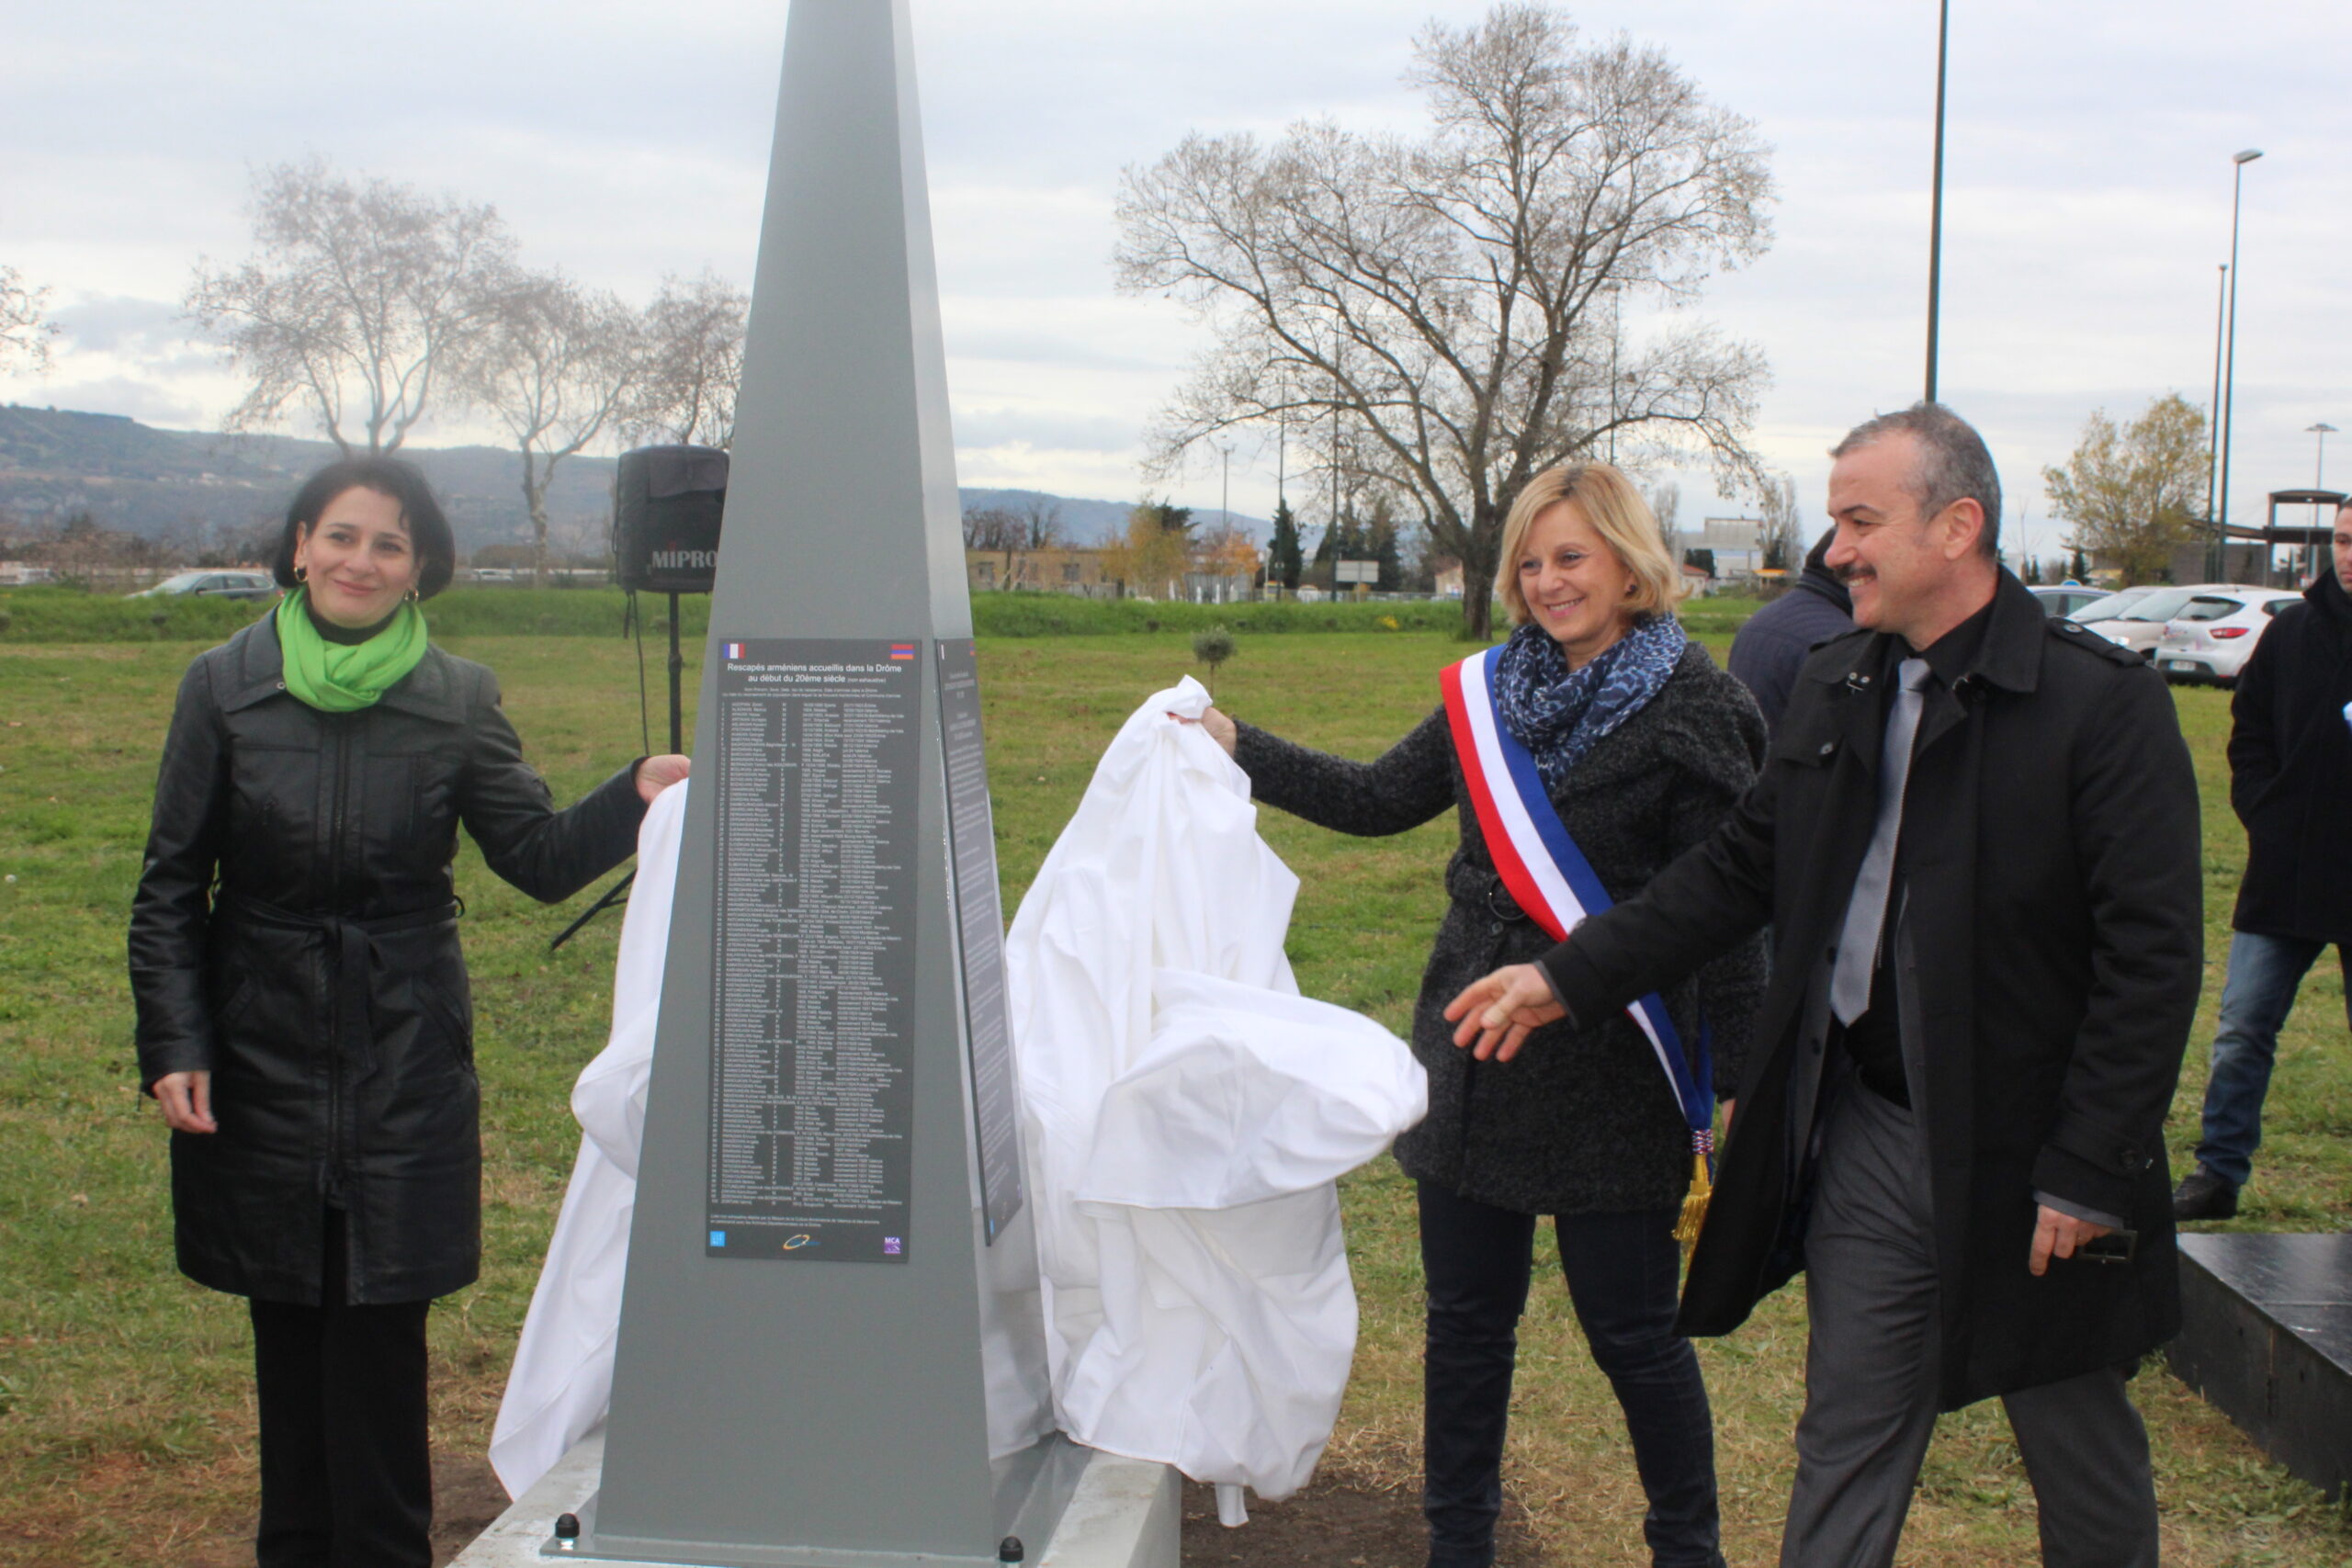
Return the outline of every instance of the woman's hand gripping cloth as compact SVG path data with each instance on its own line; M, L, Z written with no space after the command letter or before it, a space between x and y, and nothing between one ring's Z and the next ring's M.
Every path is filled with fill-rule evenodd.
M640 826L636 874L625 914L615 972L613 1021L607 1046L582 1071L571 1100L583 1132L579 1153L517 1348L491 1444L491 1461L510 1495L518 1497L601 1422L607 1413L644 1119L688 785L684 782L659 794Z
M1240 1484L1280 1500L1309 1478L1332 1429L1350 1368L1357 1323L1334 1183L1426 1113L1426 1077L1402 1042L1362 1015L1299 997L1282 948L1298 881L1258 837L1247 778L1197 724L1209 694L1190 678L1137 710L1108 748L1076 813L1023 900L1007 942L1008 975L1057 1417L1073 1438L1111 1452L1171 1463L1196 1480L1218 1483L1228 1522L1236 1522Z

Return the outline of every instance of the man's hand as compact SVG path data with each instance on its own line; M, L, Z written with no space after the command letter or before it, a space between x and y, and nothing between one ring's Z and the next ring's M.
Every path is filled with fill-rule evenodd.
M2038 1218L2030 1257L2030 1272L2038 1278L2045 1274L2051 1258L2070 1258L2081 1246L2098 1237L2110 1234L2113 1229L2075 1218L2045 1205L2038 1205Z
M690 772L690 758L677 753L647 757L638 767L635 783L641 798L650 806L665 788L687 778Z
M1566 1016L1543 971L1534 964L1518 964L1499 969L1464 988L1444 1010L1444 1019L1458 1023L1453 1037L1457 1047L1469 1047L1477 1060L1510 1061L1532 1031Z
M194 1134L208 1134L217 1132L217 1123L210 1111L209 1071L181 1071L160 1077L153 1085L153 1093L169 1126L175 1131Z

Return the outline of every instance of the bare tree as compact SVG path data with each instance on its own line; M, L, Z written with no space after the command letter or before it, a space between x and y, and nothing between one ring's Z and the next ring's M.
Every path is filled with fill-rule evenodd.
M586 291L559 273L513 276L498 294L488 329L475 343L461 375L468 399L494 416L506 430L523 458L523 489L532 528L534 577L544 583L548 562L548 490L559 464L612 430L638 383L643 362L639 317L610 295Z
M499 285L511 267L514 243L493 208L444 196L434 199L381 178L345 179L317 159L262 170L252 211L256 254L237 266L217 269L200 257L184 309L252 383L226 424L234 431L276 423L291 404L303 406L344 453L395 451L433 403L438 381L483 331Z
M1018 548L1023 536L1022 521L1015 513L1003 508L974 506L966 509L963 514L964 547L974 550L995 550Z
M1784 474L1771 476L1762 488L1759 508L1760 521L1758 543L1760 566L1771 570L1794 571L1803 562L1804 551L1793 479Z
M743 366L750 301L748 295L707 269L691 281L670 275L645 315L646 371L625 423L629 438L729 447L731 444L736 403Z
M26 286L15 266L0 266L0 369L8 368L14 361L22 360L25 367L37 373L48 369L51 342L61 331L47 313L48 288Z
M1439 549L1464 562L1468 629L1486 632L1501 524L1511 500L1532 473L1619 434L1647 456L1704 455L1725 485L1753 485L1761 470L1744 443L1767 372L1761 355L1697 324L1664 330L1638 346L1623 337L1617 306L1625 295L1677 305L1694 299L1712 272L1758 255L1770 244L1768 153L1749 122L1711 104L1663 54L1620 40L1584 47L1568 21L1537 6L1508 3L1460 30L1433 21L1419 37L1411 81L1426 93L1435 124L1420 140L1352 133L1328 123L1299 125L1267 147L1247 135L1190 136L1155 164L1123 173L1117 275L1125 289L1167 293L1192 304L1213 326L1216 340L1154 431L1154 460L1162 473L1235 425L1281 423L1325 466L1354 470L1406 497Z
M1680 496L1679 482L1669 479L1657 482L1645 494L1652 512L1661 538L1670 556L1679 556L1679 522Z
M1064 542L1064 526L1060 503L1041 496L1033 496L1023 502L1018 510L1023 537L1023 547L1031 550L1046 549Z

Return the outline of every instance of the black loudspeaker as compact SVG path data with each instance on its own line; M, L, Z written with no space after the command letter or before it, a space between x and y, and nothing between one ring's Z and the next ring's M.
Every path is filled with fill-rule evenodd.
M625 590L675 593L708 593L713 592L729 468L729 453L718 448L674 445L638 448L619 457L615 491L614 544L619 583Z

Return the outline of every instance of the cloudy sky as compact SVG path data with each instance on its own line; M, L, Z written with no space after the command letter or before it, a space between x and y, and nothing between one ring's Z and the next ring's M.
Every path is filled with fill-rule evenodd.
M149 0L0 3L0 262L47 286L67 336L47 378L0 378L0 400L117 412L178 428L215 426L238 390L175 319L194 261L243 256L252 171L302 154L498 205L527 257L642 300L668 272L751 275L784 26L785 0L478 0L344 7L243 0L202 7ZM2233 152L2263 148L2245 177L2232 515L2248 518L2268 490L2312 481L2315 422L2351 426L2352 7L2329 0L2220 6L2180 0L1958 0L1954 6L1942 392L1993 440L2030 547L2053 547L2038 469L2063 458L2091 409L2128 414L2167 389L2205 400L2213 371L2216 265L2227 258ZM1112 202L1120 168L1154 158L1189 130L1275 131L1301 118L1410 130L1419 106L1399 79L1422 21L1475 21L1485 6L1441 0L913 0L961 480L1118 498L1138 491L1137 436L1202 340L1179 307L1114 292ZM1765 258L1713 286L1698 313L1765 350L1775 372L1755 441L1818 513L1827 445L1849 423L1916 397L1921 373L1935 22L1933 0L1601 0L1568 8L1584 30L1658 45L1775 146L1777 242ZM1233 506L1262 515L1272 504L1272 465L1235 466ZM1697 474L1683 476L1683 522L1734 510ZM1197 471L1177 490L1214 508L1217 477ZM2352 445L2327 454L2338 487L2352 477ZM447 423L424 437L436 445L472 434Z

